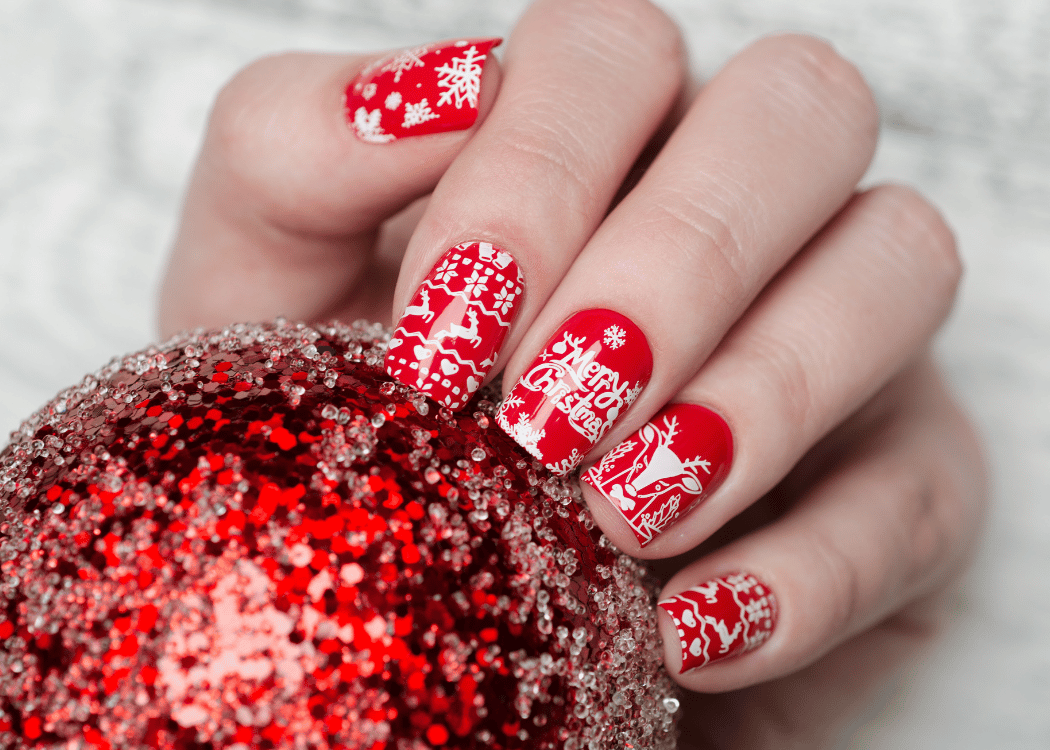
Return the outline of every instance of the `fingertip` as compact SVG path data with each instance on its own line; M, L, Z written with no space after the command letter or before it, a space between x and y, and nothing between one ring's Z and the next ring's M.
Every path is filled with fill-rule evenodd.
M689 687L682 682L683 662L681 644L681 634L671 614L663 605L664 598L662 596L657 606L658 628L660 633L664 655L664 665L669 675L683 686Z
M751 684L768 672L761 658L755 662L750 654L765 645L774 635L779 615L778 599L764 580L751 573L739 570L711 578L684 590L680 589L682 581L672 580L658 602L660 629L664 642L665 665L673 678L687 689L714 692L736 689Z
M398 141L472 129L482 118L482 93L487 97L489 106L494 96L488 89L499 87L499 67L491 64L490 50L502 42L499 38L463 39L435 43L398 51L370 61L345 87L344 108L348 125L358 140L370 145L391 144Z
M595 488L587 476L590 470L585 470L580 479L580 486L583 497L595 521L609 540L621 551L636 558L647 559L653 557L640 542L634 531L621 512L614 506L612 502Z

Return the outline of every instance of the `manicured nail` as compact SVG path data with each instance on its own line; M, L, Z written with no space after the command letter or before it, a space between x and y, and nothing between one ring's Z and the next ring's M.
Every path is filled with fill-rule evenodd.
M777 616L777 602L771 590L755 576L745 573L733 573L707 582L658 603L672 618L680 638L682 651L681 673L733 656L751 651L766 641L773 632Z
M672 404L665 407L637 432L604 456L601 461L586 472L582 479L609 500L625 518L643 547L720 485L728 473L732 458L732 437L727 424L718 414L701 406L686 404Z
M346 115L353 130L361 140L371 143L386 143L400 138L466 129L473 125L477 116L482 70L488 52L503 41L499 37L428 45L400 52L389 58L375 62L364 69L347 88L345 96Z
M486 242L465 242L448 250L431 271L404 312L390 342L385 367L390 376L413 387L452 410L460 409L479 387L495 361L517 310L524 287L522 272L510 254Z
M512 438L553 472L563 475L576 468L590 449L603 437L614 422L631 405L648 382L652 371L652 355L644 334L631 320L611 310L593 309L577 313L564 323L529 369L519 380L497 413L497 422Z

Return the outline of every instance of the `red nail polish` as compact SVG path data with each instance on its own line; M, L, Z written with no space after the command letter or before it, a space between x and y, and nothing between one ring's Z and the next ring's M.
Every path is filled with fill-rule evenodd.
M529 369L519 380L497 413L497 422L512 438L555 473L564 474L576 468L590 449L602 438L613 423L635 400L650 378L652 367L652 355L644 334L631 320L611 310L593 309L577 313L564 323Z
M728 474L732 458L732 438L727 424L717 413L703 407L689 404L672 404L665 407L637 432L608 453L584 474L583 480L609 500L625 518L643 547L686 512L716 489Z
M673 619L681 641L682 655L681 673L704 666L713 662L753 650L766 641L773 632L777 616L777 602L771 590L755 576L745 573L733 573L709 581L658 603Z
M403 51L367 66L348 87L345 96L346 114L351 127L361 140L371 143L386 143L400 138L466 129L476 121L483 65L489 51L501 43L502 39L492 38L428 45Z
M523 291L524 281L519 267L510 254L486 242L465 242L448 250L431 271L404 312L390 342L385 365L388 374L453 410L461 408L479 387L496 359L516 312Z

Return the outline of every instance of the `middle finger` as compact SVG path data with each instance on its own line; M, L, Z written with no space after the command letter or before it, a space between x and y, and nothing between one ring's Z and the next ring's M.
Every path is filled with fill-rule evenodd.
M877 132L877 114L872 95L856 69L821 40L791 35L763 39L734 58L703 90L644 178L601 226L551 298L507 366L507 382L520 375L498 414L499 425L551 469L562 474L576 467L604 437L606 446L641 424L692 375L769 280L846 201L872 158ZM636 405L615 431L609 428L637 399Z

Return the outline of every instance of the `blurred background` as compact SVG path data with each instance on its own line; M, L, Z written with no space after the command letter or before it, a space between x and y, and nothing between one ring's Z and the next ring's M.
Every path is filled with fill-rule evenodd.
M994 472L994 503L983 547L957 601L949 631L842 746L860 748L949 748L961 750L1050 747L1050 0L1015 0L995 4L976 0L657 0L681 24L691 46L694 71L707 78L751 39L775 31L804 31L828 38L863 70L879 99L885 131L867 182L893 179L915 184L939 206L957 232L968 273L954 316L937 343L942 362L985 435ZM289 48L365 52L454 36L507 34L526 0L0 0L0 435L5 436L52 395L117 354L134 350L153 340L156 291L186 182L213 96L225 80L254 57Z

